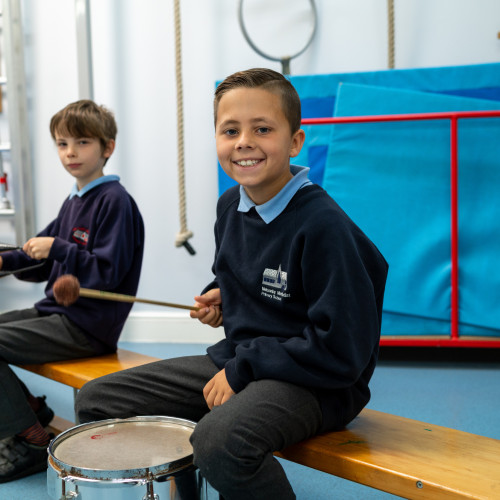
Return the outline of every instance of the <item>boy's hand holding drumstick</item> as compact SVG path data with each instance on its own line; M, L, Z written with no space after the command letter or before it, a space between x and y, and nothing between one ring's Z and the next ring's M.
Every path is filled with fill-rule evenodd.
M195 296L195 306L199 309L196 311L192 311L190 314L191 318L197 318L203 323L215 328L221 326L223 322L222 307L222 302L220 288L216 288L211 290L200 296Z

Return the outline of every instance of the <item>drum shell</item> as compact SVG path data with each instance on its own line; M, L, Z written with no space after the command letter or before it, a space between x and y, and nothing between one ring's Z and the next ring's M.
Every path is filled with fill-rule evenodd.
M65 493L68 499L81 500L143 500L147 492L147 485L139 483L120 483L99 481L69 480L62 479L50 463L47 472L47 484L48 498L52 500L60 500L63 496L63 480L65 486ZM153 481L153 489L159 500L209 500L208 486L205 479L201 475L198 469L191 468L188 470L184 470L180 476L170 476L164 482ZM190 485L190 493L183 493L178 484L179 480L186 480Z
M47 477L47 489L50 499L57 500L65 499L84 500L142 500L153 491L157 500L206 500L208 496L206 482L192 462L192 453L169 462L147 467L119 469L109 469L74 466L56 457L58 445L67 439L68 443L82 432L94 432L106 427L127 423L145 425L157 423L194 429L195 423L187 420L157 416L147 416L128 419L113 419L81 425L69 429L55 438L49 446Z

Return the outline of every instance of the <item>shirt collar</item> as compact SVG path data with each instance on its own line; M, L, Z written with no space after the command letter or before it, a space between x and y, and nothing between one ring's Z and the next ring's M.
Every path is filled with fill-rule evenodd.
M270 200L263 204L257 205L253 202L247 194L243 186L240 186L240 202L237 210L241 212L247 212L254 206L256 211L267 225L281 214L297 191L303 187L312 184L308 177L309 168L294 165L290 165L290 170L293 176L291 180L281 189L281 191Z
M79 191L76 183L75 183L69 195L69 199L71 199L75 196L81 197L83 196L92 189L99 185L109 182L114 181L119 181L120 177L116 175L106 175L98 178L92 181L86 185Z

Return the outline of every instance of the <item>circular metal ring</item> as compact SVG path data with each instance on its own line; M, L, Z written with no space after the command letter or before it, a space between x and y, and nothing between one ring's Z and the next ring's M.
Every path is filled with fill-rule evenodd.
M289 64L290 60L299 56L309 47L316 33L317 27L317 10L314 0L309 0L313 16L313 30L309 39L303 48L298 52L291 56L281 57L275 57L265 53L254 44L249 35L244 24L243 13L243 0L239 0L238 17L240 26L243 34L246 40L253 50L264 58L274 61L282 62L283 72L285 74L289 74Z

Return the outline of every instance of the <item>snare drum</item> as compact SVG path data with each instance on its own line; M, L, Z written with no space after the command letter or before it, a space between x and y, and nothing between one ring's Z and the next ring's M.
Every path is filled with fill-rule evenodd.
M48 456L47 482L49 497L54 500L207 500L207 484L193 464L192 447L189 440L195 426L194 422L176 418L157 416L143 416L126 419L113 419L79 425L60 434L49 445Z

